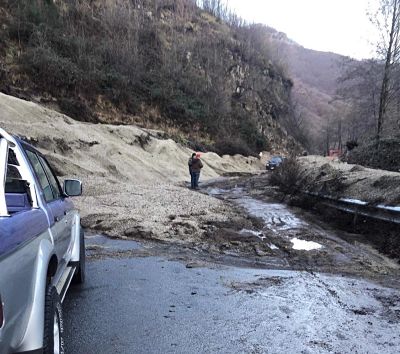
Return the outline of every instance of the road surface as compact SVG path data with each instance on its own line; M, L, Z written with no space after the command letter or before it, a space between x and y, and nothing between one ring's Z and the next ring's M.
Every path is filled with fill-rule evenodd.
M207 263L187 263L183 256L180 261L171 260L166 253L154 251L140 253L143 249L140 244L128 241L112 241L98 236L88 240L91 257L87 265L87 283L81 288L71 288L64 302L65 325L67 353L294 353L398 353L400 349L400 293L397 289L386 288L365 280L337 275L333 276L304 271L253 269ZM107 250L107 255L95 256L100 249ZM122 251L133 249L131 254Z

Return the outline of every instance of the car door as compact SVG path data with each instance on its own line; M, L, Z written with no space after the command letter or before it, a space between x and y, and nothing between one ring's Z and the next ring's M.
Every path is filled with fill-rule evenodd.
M63 269L68 261L68 253L71 240L71 236L72 218L69 212L70 210L70 204L65 202L63 194L57 179L45 159L39 154L32 150L26 149L26 154L32 165L42 191L42 198L46 203L45 207L47 210L49 217L50 227L54 241L54 245L59 263L59 268Z

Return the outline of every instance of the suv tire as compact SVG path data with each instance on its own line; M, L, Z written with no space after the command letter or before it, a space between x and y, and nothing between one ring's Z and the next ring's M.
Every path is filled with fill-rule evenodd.
M60 298L56 289L54 286L48 286L46 293L45 303L44 332L44 339L43 341L44 347L43 354L65 354L63 331L63 323L62 310Z
M83 284L85 281L85 245L84 232L82 228L81 227L80 234L80 246L79 263L75 271L75 273L72 279L72 283L75 284Z

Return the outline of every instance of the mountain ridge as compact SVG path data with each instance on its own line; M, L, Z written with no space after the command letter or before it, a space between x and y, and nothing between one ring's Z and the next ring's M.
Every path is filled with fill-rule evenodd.
M330 120L346 114L348 106L337 98L336 92L338 88L338 80L341 76L343 71L342 67L344 62L350 58L340 54L309 49L288 38L286 34L269 27L270 39L276 48L275 55L286 63L288 75L292 78L294 83L292 92L298 115L302 115L303 129L308 132L309 148L313 153L322 153L326 150L324 138L329 127Z

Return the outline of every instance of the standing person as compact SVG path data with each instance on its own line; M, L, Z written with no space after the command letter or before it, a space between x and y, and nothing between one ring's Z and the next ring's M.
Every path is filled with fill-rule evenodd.
M195 187L195 179L192 171L192 167L193 159L195 158L196 154L197 153L193 153L191 157L190 157L188 162L189 172L191 179L191 188L194 189Z
M196 153L194 157L192 159L191 169L194 181L192 188L197 189L199 188L198 183L199 182L200 172L203 167L202 161L201 161L200 157L200 153Z

